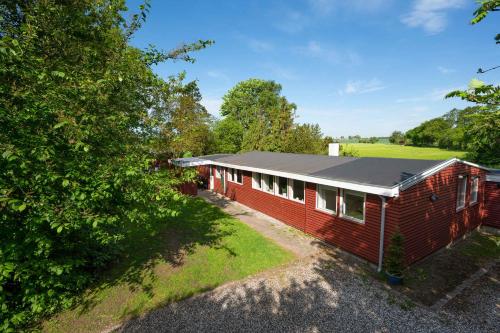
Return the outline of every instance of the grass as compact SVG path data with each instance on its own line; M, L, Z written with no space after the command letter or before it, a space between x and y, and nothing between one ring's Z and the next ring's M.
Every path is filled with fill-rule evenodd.
M165 304L183 299L213 288L226 282L239 279L287 262L294 256L238 220L200 199L192 199L179 217L157 225L150 230L139 228L131 233L126 257L104 274L100 282L88 290L75 308L65 311L43 323L42 330L52 332L98 332Z
M398 145L377 143L378 144L360 143L353 143L351 144L342 144L344 147L351 148L358 152L360 157L377 157L400 158L425 159L436 160L446 160L455 157L462 158L465 156L465 152L459 151L448 150L437 148L418 147L410 146L402 146Z

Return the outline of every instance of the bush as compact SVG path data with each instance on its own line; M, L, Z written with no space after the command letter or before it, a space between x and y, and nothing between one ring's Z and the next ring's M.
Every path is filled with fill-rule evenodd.
M392 275L401 277L405 268L404 263L404 239L402 235L399 231L396 231L391 238L390 244L386 253L385 262L385 266L386 272Z

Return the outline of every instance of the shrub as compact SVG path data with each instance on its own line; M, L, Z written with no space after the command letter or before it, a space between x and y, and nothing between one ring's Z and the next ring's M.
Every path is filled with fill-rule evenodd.
M404 267L404 239L402 235L398 230L392 235L388 249L386 253L385 264L386 272L392 275L401 277L403 273Z

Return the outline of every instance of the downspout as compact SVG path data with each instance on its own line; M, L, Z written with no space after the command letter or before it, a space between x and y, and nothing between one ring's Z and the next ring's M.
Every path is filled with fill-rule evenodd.
M381 200L381 218L380 235L379 240L380 238L379 247L379 258L377 271L381 273L383 265L384 247L384 238L386 207L386 198L382 196L379 196Z

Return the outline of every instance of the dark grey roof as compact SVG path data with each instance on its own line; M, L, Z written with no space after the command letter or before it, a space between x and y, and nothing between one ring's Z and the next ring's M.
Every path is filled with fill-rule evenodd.
M230 155L210 155L199 158L245 167L251 167L293 173L321 178L390 188L415 175L423 172L443 162L442 160L422 160L410 159L338 157L321 155L260 152L255 151L246 153Z

